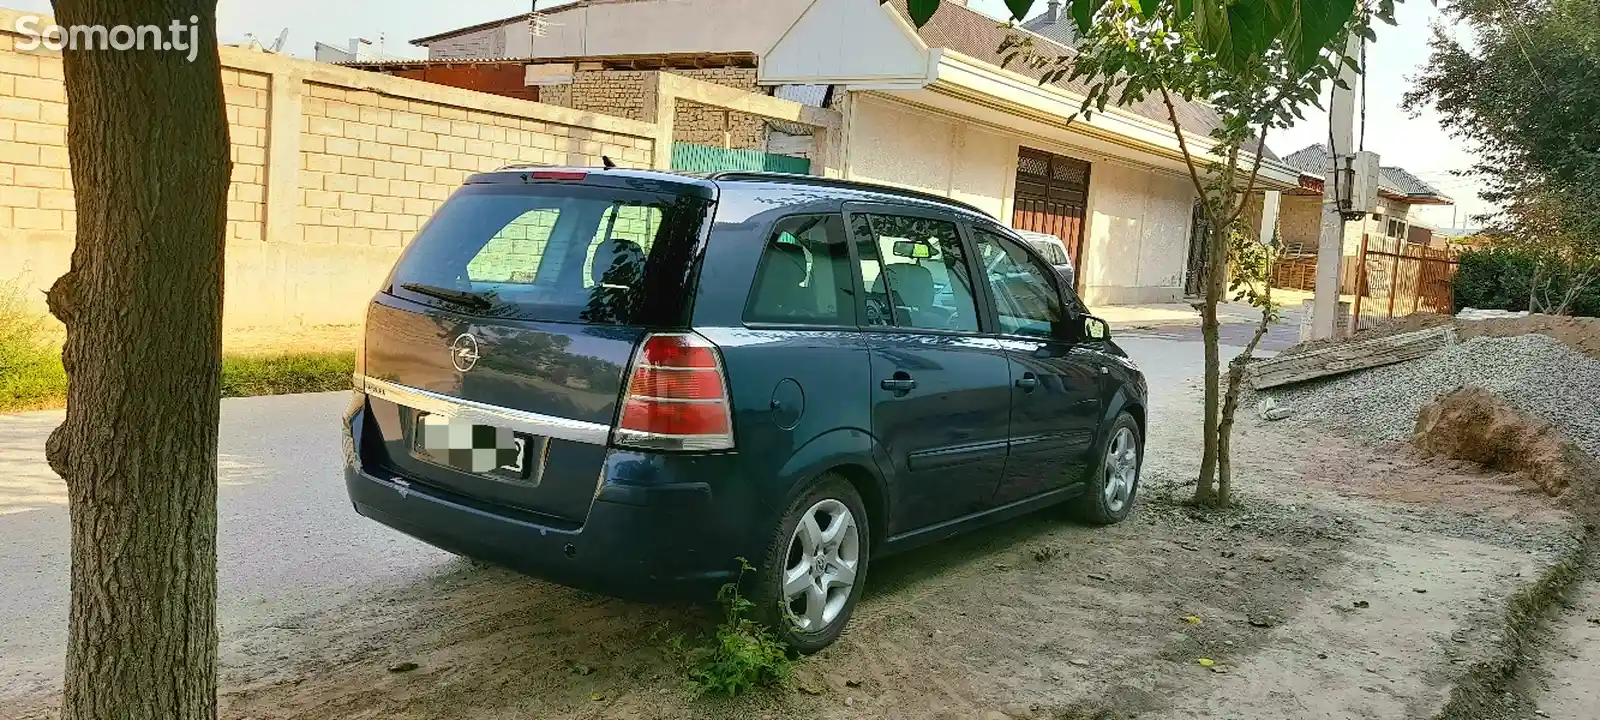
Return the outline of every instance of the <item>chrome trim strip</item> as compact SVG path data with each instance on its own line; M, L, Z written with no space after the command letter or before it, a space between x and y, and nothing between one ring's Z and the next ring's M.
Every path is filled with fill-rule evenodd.
M359 386L369 395L425 412L444 416L475 424L489 425L556 439L606 446L610 439L611 426L500 407L453 397L369 377L360 377Z

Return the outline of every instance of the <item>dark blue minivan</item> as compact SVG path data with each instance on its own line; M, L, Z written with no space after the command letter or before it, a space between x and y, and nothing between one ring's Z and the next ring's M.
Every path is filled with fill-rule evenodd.
M948 199L897 189L810 177L755 173L694 176L646 170L514 168L472 176L415 237L370 305L345 432L347 489L358 513L447 550L567 584L625 596L652 597L706 593L736 577L741 556L757 569L744 577L761 618L800 652L814 652L838 638L860 594L871 559L1050 505L1065 504L1087 523L1109 524L1127 517L1137 492L1146 422L1146 385L1140 372L1036 250L983 212Z

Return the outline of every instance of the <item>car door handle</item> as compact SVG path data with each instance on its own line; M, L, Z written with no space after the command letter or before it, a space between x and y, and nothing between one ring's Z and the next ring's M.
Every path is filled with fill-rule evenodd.
M1026 392L1030 392L1036 388L1039 383L1037 378L1033 373L1029 372L1024 374L1024 376L1015 381L1015 385Z
M885 390L897 392L907 392L916 388L916 381L902 373L898 373L895 378L885 379L880 382L880 386Z

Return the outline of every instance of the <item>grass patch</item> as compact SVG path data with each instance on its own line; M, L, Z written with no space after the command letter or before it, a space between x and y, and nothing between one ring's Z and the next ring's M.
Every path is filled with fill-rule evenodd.
M354 352L318 352L263 356L224 356L222 372L222 397L236 397L349 390L354 369Z
M346 390L350 388L354 364L354 352L329 352L325 353L296 353L266 356L224 356L221 386L221 397L241 397ZM38 356L0 366L0 413L62 408L66 401L67 378L58 356L48 351Z
M0 279L0 413L59 408L65 404L68 383L59 353L48 330L46 318L25 302L21 282ZM342 351L293 353L278 355L236 355L223 357L221 391L222 397L235 397L344 390L349 388L354 367L354 352Z

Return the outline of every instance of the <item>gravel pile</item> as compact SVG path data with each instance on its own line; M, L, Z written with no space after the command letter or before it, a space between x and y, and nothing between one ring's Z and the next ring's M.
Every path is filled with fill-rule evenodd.
M1532 334L1505 338L1480 337L1445 348L1419 360L1261 392L1294 411L1284 423L1303 426L1324 425L1336 427L1360 439L1403 441L1411 436L1419 410L1437 397L1462 385L1474 385L1497 392L1520 409L1555 425L1575 444L1600 459L1600 363L1545 335Z

